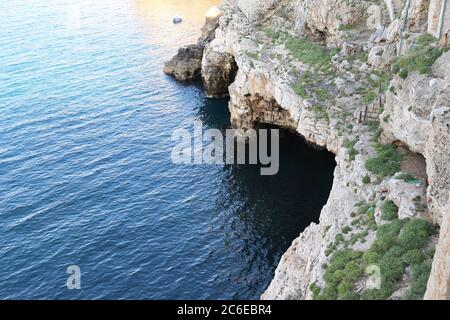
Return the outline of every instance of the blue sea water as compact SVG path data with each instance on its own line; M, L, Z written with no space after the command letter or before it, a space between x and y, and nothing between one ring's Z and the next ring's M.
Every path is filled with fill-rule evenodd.
M331 155L308 148L299 137L286 133L282 135L280 173L272 177L259 176L259 166L177 165L171 162L172 132L180 128L192 129L194 120L200 120L206 128L229 128L227 100L206 100L200 83L180 84L162 73L163 62L171 57L179 46L196 40L207 8L219 1L133 0L16 0L3 2L0 12L0 161L0 299L257 299L270 282L281 255L304 228L317 218L328 197L335 163ZM78 265L81 269L81 290L69 290L66 286L68 265ZM170 18L180 12L186 20L180 25L173 25Z

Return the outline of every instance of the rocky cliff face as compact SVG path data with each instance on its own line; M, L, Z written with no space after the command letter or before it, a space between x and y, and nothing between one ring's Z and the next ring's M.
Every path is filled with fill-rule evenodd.
M233 55L217 50L209 44L205 47L205 54L201 65L202 67L202 78L205 88L208 97L213 97L218 98L226 96L229 94L228 90L229 84L233 82L237 71L237 67Z
M450 203L446 215L444 215L441 225L441 229L439 242L436 248L436 255L433 264L433 268L429 279L426 293L424 298L429 300L434 299L449 299L450 295L450 279L449 275L450 271L449 264L450 266L450 219L448 216L448 212L450 212Z
M228 88L232 126L246 130L260 123L273 124L296 131L313 145L327 149L335 154L337 164L330 198L321 213L319 224L311 224L293 243L281 260L271 284L263 295L263 299L381 299L424 298L439 299L449 299L450 274L448 225L450 220L449 200L450 168L450 97L449 80L450 56L431 38L424 35L427 3L422 0L413 0L407 8L397 2L387 1L379 7L383 25L371 30L365 20L370 14L367 10L373 3L369 1L311 0L247 1L223 1L221 18L213 40L206 45L201 67L205 87L210 96L221 96ZM381 287L371 287L371 274L365 274L366 269L375 267L380 273Z
M443 216L447 211L448 195L448 189L450 185L450 168L449 164L450 146L450 87L449 74L444 71L450 67L450 51L438 58L433 67L433 73L426 74L413 73L404 80L397 78L392 81L391 86L394 92L388 92L386 96L386 102L382 118L388 117L388 121L381 121L384 137L391 142L400 141L404 143L414 152L422 154L426 158L428 179L430 183L428 193L428 205L433 213L433 217L437 223L442 222Z
M449 204L450 168L450 85L449 77L450 51L440 57L433 66L432 74L424 75L416 73L410 75L403 81L397 79L393 81L392 86L396 88L395 94L391 93L387 96L387 102L382 117L389 117L389 121L382 124L385 137L390 141L399 140L408 145L412 150L421 154L425 157L429 184L427 195L428 208L432 214L432 219L441 226L441 232L425 299L450 299L450 249L449 227L450 215Z

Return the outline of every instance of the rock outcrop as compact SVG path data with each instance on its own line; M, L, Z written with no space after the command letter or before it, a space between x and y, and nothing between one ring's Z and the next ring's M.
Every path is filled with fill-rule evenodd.
M200 75L201 71L201 62L202 60L204 47L202 45L194 44L179 49L178 53L168 62L164 65L164 71L166 74L173 75L177 80L182 81L187 81L192 80Z
M201 65L202 66L201 73L206 93L208 97L212 97L219 98L227 96L229 95L228 89L229 85L233 82L237 71L237 67L233 55L215 50L209 43L205 49L205 53Z

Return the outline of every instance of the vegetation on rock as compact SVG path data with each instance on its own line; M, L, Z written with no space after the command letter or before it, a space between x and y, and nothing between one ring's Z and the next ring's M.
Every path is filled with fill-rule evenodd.
M355 148L355 146L359 139L357 137L356 139L350 140L346 139L344 142L344 147L348 149L349 159L350 161L354 161L355 160L355 156L359 153L358 152Z
M395 147L396 146L377 143L374 145L376 153L375 157L368 159L365 164L367 169L371 172L381 177L382 178L393 175L400 170L401 163L403 159L402 155L399 154Z
M382 214L381 217L382 219L387 221L391 221L398 218L398 208L393 201L389 200L385 200L382 204L380 209L381 209Z
M330 259L326 266L324 275L325 285L323 289L319 287L314 283L310 288L313 294L313 299L324 300L330 300L341 299L345 300L362 299L389 299L401 286L408 285L408 291L404 298L413 299L421 299L424 294L430 270L432 256L428 249L431 237L436 233L435 227L427 221L418 218L401 220L396 217L397 207L387 199L381 206L384 217L390 223L378 226L375 240L369 249L365 252L353 250L351 247L354 243L350 240L355 237L359 238L361 234L367 236L370 229L369 224L373 219L374 204L366 203L356 203L357 212L353 221L359 221L353 224L366 231L354 234L350 237L345 238L342 234L349 234L353 229L347 226L343 228L341 233L337 235L333 245ZM373 265L380 270L381 284L380 288L366 288L365 283L372 274L366 272L372 269ZM413 280L409 283L404 283L404 278L408 274Z
M425 34L418 37L415 42L415 46L408 55L399 57L396 59L392 67L392 71L395 73L399 73L399 76L404 79L407 77L410 72L417 71L422 74L428 73L431 71L431 67L434 63L448 48L441 48L433 46L436 41L436 39L430 35Z

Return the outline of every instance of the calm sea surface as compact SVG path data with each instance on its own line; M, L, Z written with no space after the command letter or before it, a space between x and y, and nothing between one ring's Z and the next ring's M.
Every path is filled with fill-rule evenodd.
M2 2L0 13L0 176L0 298L75 299L225 299L236 298L257 299L269 283L281 255L304 228L317 218L331 187L334 162L330 154L308 149L298 137L284 133L281 143L281 165L279 175L272 177L260 177L258 166L176 165L171 162L172 132L180 127L192 130L193 120L201 120L206 128L228 128L229 124L227 100L207 100L199 84L182 85L161 73L163 62L171 57L179 46L196 40L207 9L218 1L132 0L86 1L78 0L15 0ZM81 290L66 289L67 267L73 263L81 268ZM173 25L170 18L179 12L185 19L181 25Z

